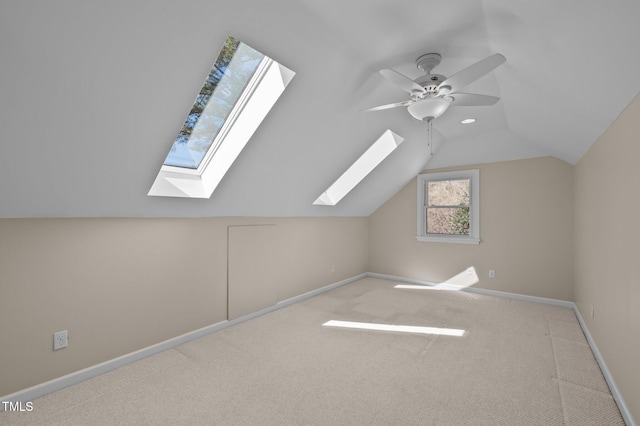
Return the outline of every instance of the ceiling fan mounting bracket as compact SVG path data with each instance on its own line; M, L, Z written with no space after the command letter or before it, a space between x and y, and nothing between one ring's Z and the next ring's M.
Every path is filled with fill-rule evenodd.
M428 74L438 65L440 64L441 60L441 55L437 53L428 53L423 55L416 59L416 65L418 69Z

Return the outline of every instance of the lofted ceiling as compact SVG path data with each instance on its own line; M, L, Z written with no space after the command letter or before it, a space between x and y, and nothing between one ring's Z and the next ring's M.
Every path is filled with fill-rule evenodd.
M573 165L640 91L640 57L635 46L640 39L640 1L550 0L537 1L463 0L454 1L406 0L292 0L176 1L11 0L0 3L0 217L311 216L368 216L424 169L551 155ZM147 197L148 191L227 34L236 37L296 72L295 78L209 199ZM426 125L410 117L405 108L361 113L361 108L405 100L407 96L379 75L378 70L389 67L414 79L422 73L415 66L416 57L433 51L442 54L442 62L433 72L448 76L498 51L508 61L464 91L502 97L495 106L452 108L434 121L435 155L431 158L426 147ZM388 128L405 138L405 142L335 207L311 205L313 201ZM459 124L466 117L478 118L474 125Z

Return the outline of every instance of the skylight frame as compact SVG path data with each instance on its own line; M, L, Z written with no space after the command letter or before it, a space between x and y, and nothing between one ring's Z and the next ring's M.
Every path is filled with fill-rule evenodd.
M347 170L312 203L315 205L334 206L339 202L394 151L405 139L388 129L387 129Z
M268 113L289 84L295 73L257 50L263 57L212 142L197 168L182 167L163 164L148 194L150 196L160 196L198 198L209 198Z

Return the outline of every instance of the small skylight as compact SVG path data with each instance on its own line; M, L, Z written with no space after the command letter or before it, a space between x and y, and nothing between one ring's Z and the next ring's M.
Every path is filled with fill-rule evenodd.
M247 45L229 36L205 81L174 142L148 195L199 198L209 198L212 193L291 80L295 73Z
M360 182L404 141L404 139L390 130L386 130L335 182L312 203L315 205L325 205L334 206Z

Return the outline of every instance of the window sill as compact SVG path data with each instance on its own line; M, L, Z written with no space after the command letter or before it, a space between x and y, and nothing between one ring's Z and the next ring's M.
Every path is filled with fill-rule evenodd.
M463 236L416 236L417 242L435 242L448 243L471 244L480 244L480 239L475 237Z

